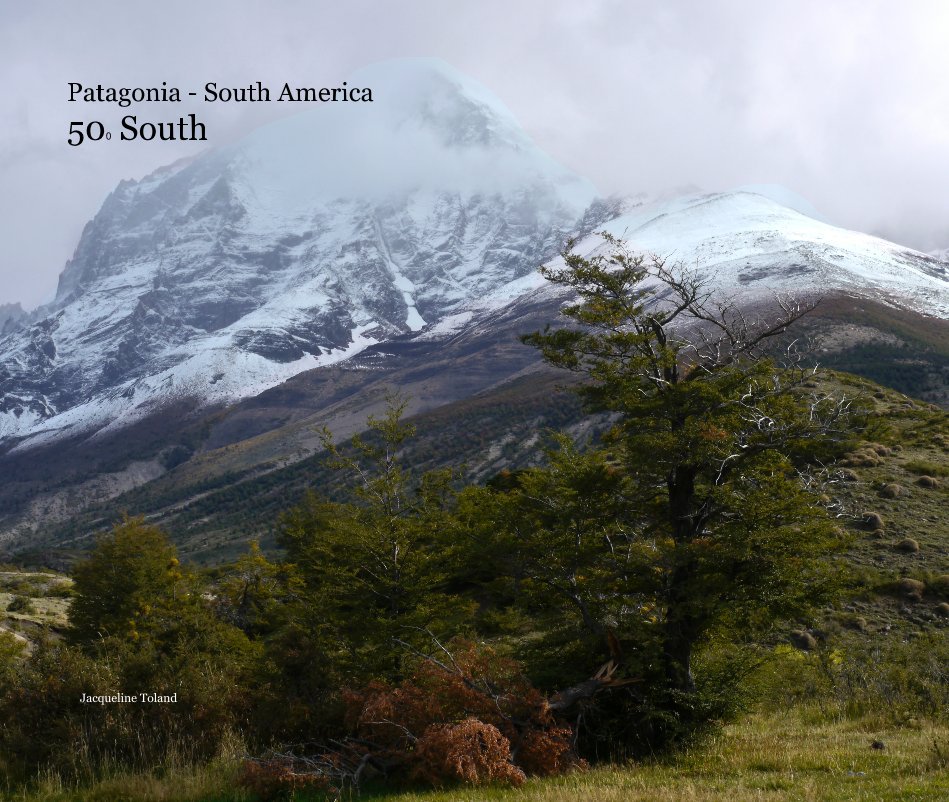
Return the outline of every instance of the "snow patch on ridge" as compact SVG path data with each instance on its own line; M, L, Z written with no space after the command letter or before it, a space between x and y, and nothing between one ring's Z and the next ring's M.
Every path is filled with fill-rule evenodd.
M227 403L258 394L304 371L341 362L356 355L378 341L365 333L375 327L373 322L353 328L349 345L318 355L307 355L293 362L279 364L257 355L220 344L210 344L169 369L145 378L123 384L107 395L76 406L47 420L35 420L30 434L11 451L24 451L63 435L95 430L94 437L113 432L149 415L160 405L177 400L198 400L206 404Z

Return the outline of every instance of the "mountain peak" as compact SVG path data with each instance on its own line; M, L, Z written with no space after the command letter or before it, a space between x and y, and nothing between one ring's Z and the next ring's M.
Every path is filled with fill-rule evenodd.
M763 196L783 206L820 222L826 223L830 222L806 199L783 185L775 184L747 184L736 188L734 192L747 192Z
M484 86L437 59L399 59L370 65L348 76L347 85L372 88L373 102L329 102L264 126L221 153L237 174L243 174L254 187L257 201L275 204L279 213L291 213L307 205L307 199L331 200L339 197L384 198L418 190L459 192L466 195L504 193L541 182L553 189L574 214L580 214L597 194L593 185L568 171L536 146L504 104ZM265 199L265 189L272 187L276 190Z
M538 290L537 266L557 255L567 237L606 228L638 250L658 253L706 270L718 287L748 300L780 291L842 290L904 304L928 314L949 317L945 264L878 239L828 226L804 201L779 188L758 186L649 203L595 200L593 185L569 172L535 145L499 99L472 79L435 59L402 59L374 64L349 76L349 86L372 87L373 102L329 102L272 123L239 141L117 187L87 227L61 278L57 300L0 337L0 446L26 448L49 439L117 428L175 402L195 405L226 404L261 391L303 371L347 360L368 347L444 330L444 321L466 319Z
M13 303L0 303L0 334L15 325L21 320L28 316L18 301Z

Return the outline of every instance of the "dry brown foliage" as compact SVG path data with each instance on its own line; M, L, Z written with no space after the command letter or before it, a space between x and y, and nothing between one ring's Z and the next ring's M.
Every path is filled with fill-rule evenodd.
M909 578L904 578L898 583L898 587L901 594L908 599L915 601L922 599L925 589L925 585L923 582Z
M411 776L436 784L455 782L515 781L525 775L551 775L586 766L573 749L572 731L555 719L544 696L523 676L517 663L488 648L467 642L455 642L435 658L421 659L412 675L395 687L376 682L358 691L346 691L347 725L356 738L369 743L408 768ZM496 765L502 753L510 770L501 771ZM497 747L493 732L507 745L504 749ZM468 766L467 775L461 777L458 766ZM466 748L473 751L465 759L460 755Z
M920 545L918 541L912 538L904 538L896 543L894 547L897 551L904 553L918 553L920 550Z
M432 638L437 648L435 655L421 655L410 675L396 686L375 680L359 690L343 690L347 736L333 742L317 755L305 756L289 754L245 762L239 782L265 800L311 788L334 789L357 788L369 776L382 776L389 780L401 779L433 785L500 783L521 784L527 775L552 775L587 766L575 753L572 730L556 719L547 700L523 675L518 664L487 647L459 640L445 647Z
M882 517L877 512L865 512L862 517L862 522L865 528L871 530L884 529L884 523Z
M298 791L330 790L329 778L320 774L316 774L297 764L292 757L274 757L266 759L248 759L242 763L238 776L238 785L249 790L261 800L273 800L289 796Z
M416 744L413 756L411 774L412 779L436 786L457 782L475 785L497 782L519 785L526 779L524 771L512 763L511 742L494 726L475 718L469 718L457 724L432 725L428 727Z

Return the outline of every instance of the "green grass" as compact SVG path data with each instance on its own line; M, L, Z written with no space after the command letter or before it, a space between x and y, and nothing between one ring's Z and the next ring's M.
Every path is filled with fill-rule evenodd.
M927 475L937 477L949 477L949 469L946 465L933 462L918 460L912 460L904 463L903 468L909 472L920 475Z
M514 802L661 802L729 800L818 800L829 802L856 800L945 800L949 795L949 726L926 723L913 727L875 729L870 723L824 721L812 711L797 710L781 714L753 715L727 727L697 748L667 760L592 770L557 778L530 781L520 788L459 788L437 791L365 794L359 798L376 802L472 802L476 800L498 800ZM251 802L252 796L233 788L237 764L233 755L198 771L176 770L159 775L120 775L88 788L67 788L50 781L30 791L9 794L9 802L139 802ZM883 751L870 748L875 739L885 743Z
M473 793L470 789L373 797L396 802L466 802L477 798L532 802L564 802L581 799L593 802L673 802L679 800L895 800L940 800L949 797L949 775L934 757L932 746L934 738L949 744L949 731L945 727L872 731L857 723L810 724L799 713L780 716L754 716L728 727L699 749L667 761L592 771L552 780L532 781L520 789ZM885 750L872 750L871 743L879 738L887 745Z

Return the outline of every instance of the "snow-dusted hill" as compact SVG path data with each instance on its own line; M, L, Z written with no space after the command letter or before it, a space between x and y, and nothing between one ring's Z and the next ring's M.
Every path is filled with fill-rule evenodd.
M158 171L140 182L122 182L86 228L51 305L0 330L0 447L23 449L65 435L111 431L177 400L209 406L251 396L304 371L348 359L373 344L409 338L431 342L491 324L492 316L519 297L548 298L554 311L559 297L536 273L537 264L554 257L567 235L604 228L638 248L702 270L717 291L750 302L775 293L841 293L867 298L949 319L949 266L937 258L824 222L805 201L778 187L748 187L728 193L694 194L659 203L597 201L592 185L568 172L535 146L500 102L482 87L438 61L410 60L380 64L350 78L351 84L373 86L374 104L342 104L273 123L231 146ZM589 235L577 246L582 253L602 244Z
M666 203L633 209L613 219L602 228L625 240L631 249L658 254L706 276L709 287L739 300L776 293L825 294L837 292L866 297L949 320L949 266L929 255L866 234L836 227L816 217L804 201L774 187L748 187L731 192L690 195ZM578 244L580 252L598 245L595 237Z

